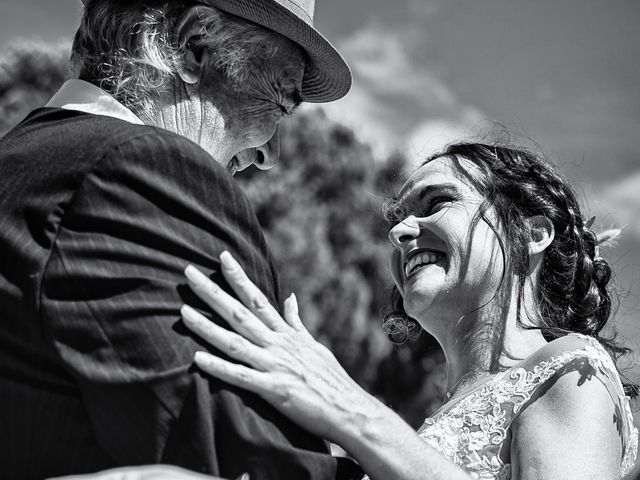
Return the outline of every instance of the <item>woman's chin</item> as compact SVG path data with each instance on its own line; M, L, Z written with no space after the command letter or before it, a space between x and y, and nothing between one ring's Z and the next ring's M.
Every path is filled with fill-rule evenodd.
M425 288L417 289L412 289L410 288L405 290L403 300L403 306L406 313L411 317L417 319L427 314L434 309L434 302L438 295L438 291L433 291Z
M418 296L422 295L429 297L441 292L446 279L446 271L441 267L437 265L426 266L406 277L403 283L403 289L405 296Z

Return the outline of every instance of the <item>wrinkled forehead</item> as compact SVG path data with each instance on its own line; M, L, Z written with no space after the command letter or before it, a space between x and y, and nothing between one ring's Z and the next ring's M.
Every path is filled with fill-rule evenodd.
M478 182L483 177L483 173L479 167L474 163L466 158L455 156L442 156L428 162L416 169L402 187L398 195L398 200L405 200L412 196L416 191L423 190L425 187L445 185L450 188L466 191L471 189L475 190L474 183Z

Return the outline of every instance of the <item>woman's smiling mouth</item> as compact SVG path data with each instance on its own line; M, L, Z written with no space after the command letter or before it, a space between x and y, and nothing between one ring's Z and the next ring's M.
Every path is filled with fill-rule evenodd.
M416 251L409 254L404 264L404 273L406 278L426 266L437 263L445 257L444 253L438 251L421 249L421 250Z

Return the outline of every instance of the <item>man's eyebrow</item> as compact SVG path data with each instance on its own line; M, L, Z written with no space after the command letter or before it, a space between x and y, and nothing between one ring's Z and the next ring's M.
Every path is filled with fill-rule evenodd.
M456 185L451 183L445 183L441 184L434 184L421 187L419 185L403 195L399 196L398 202L402 203L406 203L411 201L418 202L428 196L437 192L448 191L458 192L458 189Z

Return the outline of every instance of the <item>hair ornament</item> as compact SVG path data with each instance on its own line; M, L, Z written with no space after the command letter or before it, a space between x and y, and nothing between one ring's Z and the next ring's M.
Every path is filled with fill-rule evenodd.
M619 228L615 228L607 230L601 232L596 235L596 242L598 246L602 246L606 247L609 246L613 247L616 246L616 241L621 235L624 227Z
M586 230L591 229L591 228L595 222L596 218L597 217L593 216L585 223L584 228Z
M594 260L601 259L600 252L600 247L610 247L612 248L616 246L618 238L621 236L624 226L620 228L615 228L606 230L596 234L596 241L595 256Z

